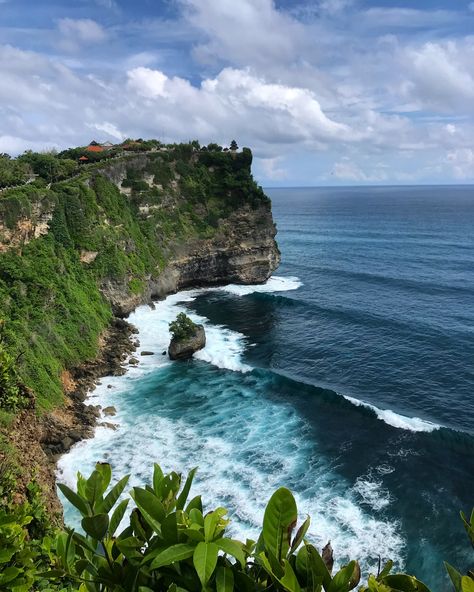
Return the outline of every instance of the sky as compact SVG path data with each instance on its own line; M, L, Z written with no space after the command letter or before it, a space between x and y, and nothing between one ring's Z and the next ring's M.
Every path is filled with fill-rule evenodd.
M91 141L118 141L128 137L157 138L166 142L197 139L202 143L217 142L227 146L235 138L240 146L250 146L254 154L254 173L263 186L449 183L474 183L474 0L441 0L0 0L0 151L16 155L27 149L42 150L87 144Z

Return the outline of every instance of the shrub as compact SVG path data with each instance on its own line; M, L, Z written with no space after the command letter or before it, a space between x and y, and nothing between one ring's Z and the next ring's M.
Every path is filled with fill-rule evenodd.
M204 514L201 495L188 500L196 469L192 470L184 481L175 471L165 475L159 465L155 464L151 484L144 487L133 487L130 494L135 506L126 519L129 500L123 497L129 479L126 475L111 487L112 472L109 464L99 462L88 479L78 473L76 491L60 483L59 488L66 498L81 514L83 534L66 528L52 538L46 532L38 539L32 539L28 528L35 514L34 504L28 503L19 508L0 511L0 589L15 592L34 590L78 590L82 592L202 592L323 592L348 592L359 586L361 577L359 563L354 559L333 574L333 551L328 543L321 552L305 537L310 525L309 517L297 528L297 506L292 493L286 488L279 488L271 497L264 512L262 530L257 540L238 541L229 537L227 511L221 507ZM406 574L391 574L392 561L376 574L369 575L367 583L358 588L360 592L429 592L428 588L414 577ZM470 592L474 583L474 574L463 575L447 565L456 592ZM472 541L474 530L474 511L469 522L463 514L466 528Z
M196 329L196 324L184 313L178 313L176 320L169 323L169 329L173 339L178 340L185 339L193 335Z

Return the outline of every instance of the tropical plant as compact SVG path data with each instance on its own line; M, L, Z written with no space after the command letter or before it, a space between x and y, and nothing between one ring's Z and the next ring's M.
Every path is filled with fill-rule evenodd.
M474 569L470 570L466 575L462 575L459 571L446 562L445 561L445 566L453 584L455 592L474 592ZM461 518L467 533L472 546L474 549L474 509L473 509L469 518L461 511Z
M31 508L0 513L0 589L15 592L34 590L94 592L287 592L348 592L360 585L361 573L357 560L350 561L333 574L334 560L329 542L321 552L305 538L311 521L308 516L297 529L297 505L289 489L281 487L271 496L264 513L262 531L257 541L247 539L244 543L230 537L227 531L228 522L227 511L221 507L204 514L201 495L188 500L196 469L192 470L184 481L176 471L165 475L159 465L155 464L151 484L144 487L133 487L130 494L136 507L127 515L129 500L123 497L129 480L128 475L111 486L112 474L110 465L99 462L88 479L78 473L76 491L63 484L58 485L65 498L81 513L83 534L66 528L55 539L46 535L41 541L29 540L28 526L32 519ZM376 575L369 575L367 583L359 587L359 592L429 592L428 588L416 578L403 573L393 574L391 561ZM464 576L447 566L457 592L472 592L473 573ZM474 511L469 521L462 515L472 543Z
M196 329L196 325L185 313L181 312L177 316L176 320L169 323L169 329L173 339L179 341L187 338L191 336L195 333Z
M99 463L88 480L78 474L77 493L64 485L59 485L62 492L81 514L85 536L70 529L58 536L56 564L50 574L52 578L73 578L84 592L125 591L148 592L154 590L180 592L198 592L202 591L229 592L236 590L245 592L271 590L285 592L348 592L358 586L361 575L358 561L351 561L333 574L332 548L328 544L321 553L305 539L310 523L309 516L296 531L297 509L295 499L289 490L282 487L272 495L265 510L261 535L257 541L247 539L245 544L227 536L227 511L221 507L204 514L201 496L187 500L196 469L192 470L182 485L181 475L173 472L166 476L158 465L154 466L152 485L133 488L131 494L136 506L132 511L125 529L116 534L126 512L129 499L119 501L128 481L128 477L123 478L106 493L112 477L110 465ZM413 577L402 574L390 575L391 563L377 576L370 576L368 586L360 589L370 591L428 591L427 587Z

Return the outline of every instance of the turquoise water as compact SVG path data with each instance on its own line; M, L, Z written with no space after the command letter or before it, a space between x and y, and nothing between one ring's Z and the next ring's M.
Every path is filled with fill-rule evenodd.
M380 555L415 573L437 590L449 590L443 571L443 558L465 569L469 561L469 547L457 511L474 506L474 273L474 190L468 187L438 188L271 189L283 265L265 286L193 291L171 296L153 309L140 307L130 320L140 328L141 349L155 351L124 377L105 379L92 396L92 402L117 406L118 431L99 427L95 439L79 444L59 462L62 478L71 483L77 470L88 472L96 460L110 460L118 476L130 472L134 482L149 478L153 460L170 469L186 470L199 465L197 489L204 491L209 506L226 505L233 519L232 527L237 537L255 533L260 525L265 502L277 486L285 484L295 492L302 517L307 512L313 519L309 536L321 545L331 540L337 559L362 558L365 571L376 566ZM191 363L171 363L161 354L168 342L167 324L181 309L205 324L209 344ZM66 508L66 518L74 524L75 516Z

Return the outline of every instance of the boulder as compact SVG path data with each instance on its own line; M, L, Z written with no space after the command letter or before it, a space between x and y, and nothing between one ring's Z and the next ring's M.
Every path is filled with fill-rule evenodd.
M154 355L154 352L148 351L142 351L140 355L143 356L150 356Z
M139 364L139 360L137 358L133 357L132 356L129 360L129 364L133 366L135 366Z
M206 341L205 331L203 325L196 325L194 333L189 337L178 340L174 338L171 340L168 352L169 357L173 360L182 360L191 358L195 352L205 347Z
M103 412L105 416L115 416L116 414L116 408L113 406L108 406L103 409Z

